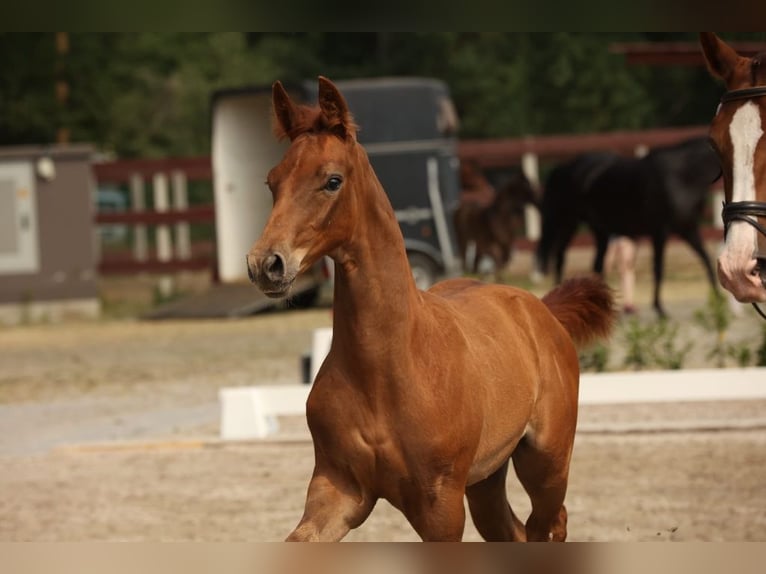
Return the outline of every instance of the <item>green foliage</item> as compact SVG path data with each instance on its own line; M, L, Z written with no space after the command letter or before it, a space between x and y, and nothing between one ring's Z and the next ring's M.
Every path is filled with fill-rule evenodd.
M705 329L714 333L714 341L707 355L707 360L712 360L719 369L725 367L728 359L733 359L739 367L751 365L753 355L747 343L743 342L734 343L727 341L726 336L732 317L726 298L722 294L711 290L706 307L696 310L694 317L696 322Z
M70 33L68 53L56 54L54 33L0 34L0 66L4 70L0 88L0 144L50 143L61 126L70 129L73 141L88 141L121 157L141 157L208 154L210 149L210 96L215 90L246 85L270 85L274 80L299 81L322 74L335 79L389 75L415 75L439 77L448 82L461 118L462 137L508 137L535 134L586 132L708 123L721 89L702 68L629 66L621 55L611 52L611 43L652 40L697 42L695 33L640 34L636 33L368 32L360 33L303 32L299 33L230 33ZM70 86L65 106L56 101L54 84L62 79ZM763 33L747 36L763 40Z
M717 291L711 291L708 297L706 306L696 311L694 315L695 321L708 330L712 330L719 334L723 335L730 324L731 320L731 314L725 297Z
M624 359L624 366L635 370L639 370L650 367L673 370L682 368L685 358L692 348L692 343L688 341L682 343L678 342L679 325L666 320L643 322L634 317L627 322L623 331L626 344L626 355Z
M762 325L761 332L761 341L756 351L756 366L766 366L766 325Z
M662 369L675 370L681 369L686 356L692 348L692 343L688 341L682 344L677 343L677 338L679 329L679 325L666 320L662 320L657 325L657 346L654 351L653 356L658 367Z
M610 352L608 347L602 344L598 344L587 350L580 352L579 357L580 368L581 372L605 372L609 359Z
M643 324L638 318L632 317L626 324L622 334L625 340L626 346L626 355L624 359L624 366L636 370L640 370L649 366L651 359L651 350L655 338L652 324Z

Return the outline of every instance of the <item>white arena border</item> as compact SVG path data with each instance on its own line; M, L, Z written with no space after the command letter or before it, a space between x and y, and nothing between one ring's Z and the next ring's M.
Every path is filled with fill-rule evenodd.
M734 369L697 369L666 371L587 373L581 375L579 399L581 405L593 405L743 400L766 399L766 368L754 367ZM263 439L272 436L279 431L277 416L305 415L305 405L311 386L306 384L270 385L223 388L219 393L221 408L221 439L226 440ZM317 329L314 334L312 353L312 381L329 347L332 329ZM756 425L766 425L765 419L756 421ZM652 430L649 426L636 430ZM740 421L744 427L747 421Z

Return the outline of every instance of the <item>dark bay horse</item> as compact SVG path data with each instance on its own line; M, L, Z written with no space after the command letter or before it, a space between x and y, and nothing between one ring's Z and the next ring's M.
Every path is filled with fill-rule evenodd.
M535 205L537 201L535 191L528 179L520 169L515 169L506 176L496 192L488 180L477 166L466 164L461 166L461 186L463 190L460 203L454 214L454 223L459 251L466 269L470 268L474 274L478 273L479 263L484 255L493 259L496 277L511 260L515 238L525 233L525 207L528 203ZM469 261L469 248L472 243L475 247L472 262Z
M766 201L766 78L766 51L752 58L741 56L712 32L703 32L699 36L709 70L714 76L724 81L727 91L723 96L710 128L710 138L720 159L724 182L725 206L722 215L726 229L725 246L718 260L718 275L722 286L733 294L738 301L755 303L766 301Z
M307 401L307 419L314 443L315 467L308 489L304 515L287 540L337 541L363 523L381 497L403 513L423 540L460 540L465 522L464 495L479 533L488 540L565 540L567 515L564 503L577 416L579 369L576 346L608 334L615 318L611 290L598 278L571 279L541 299L519 289L462 278L441 282L425 292L417 289L409 268L403 237L393 209L360 144L345 100L331 81L319 77L318 107L296 106L278 81L272 89L277 132L291 141L281 162L269 172L267 180L275 204L262 235L246 256L249 274L263 292L273 297L287 296L297 275L325 254L335 263L333 331L332 346L316 378ZM513 514L506 497L505 480L511 458L517 475L531 499L532 512L524 524Z
M594 234L596 246L593 270L601 275L610 237L620 235L633 238L650 237L653 245L654 307L660 316L666 315L660 300L660 288L663 276L665 244L671 234L676 234L687 243L702 261L711 285L716 288L715 274L700 234L700 224L709 196L709 188L721 171L714 152L706 138L695 138L672 146L656 148L642 158L626 157L607 152L586 153L554 169L548 178L541 205L542 232L537 251L537 265L543 273L547 272L551 256L555 257L555 279L561 281L565 251L580 224L585 222Z

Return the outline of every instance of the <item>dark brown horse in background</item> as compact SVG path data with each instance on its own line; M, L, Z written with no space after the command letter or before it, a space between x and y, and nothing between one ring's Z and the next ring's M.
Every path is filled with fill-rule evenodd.
M389 200L359 143L345 99L328 79L319 77L318 108L294 105L280 83L274 84L273 99L278 131L291 142L281 162L267 175L275 205L261 237L247 255L248 272L264 293L276 298L287 295L297 275L326 254L335 262L333 333L332 346L316 378L307 403L307 418L315 449L315 469L309 485L304 515L287 540L338 540L365 521L380 497L400 510L424 540L460 540L465 522L464 496L479 532L488 540L565 540L567 515L564 504L577 417L579 369L576 345L607 335L615 318L611 292L600 279L586 278L568 281L541 300L524 290L462 278L440 282L426 292L417 290L407 260L403 236ZM507 500L505 481L511 458L517 475L531 499L532 512L524 524L514 515Z
M654 307L660 316L666 315L660 299L660 289L663 277L665 244L672 233L686 242L701 261L713 290L717 286L713 267L702 240L700 225L710 197L710 187L721 171L714 152L706 138L694 138L674 145L655 148L642 158L628 157L608 152L595 152L583 154L555 168L547 179L541 206L542 232L537 251L538 269L545 274L553 258L556 282L561 280L566 250L581 223L586 223L594 234L596 250L593 266L594 272L601 274L610 237L623 236L632 238L649 237L653 245Z
M525 208L527 204L538 205L535 191L528 179L520 169L515 169L507 174L497 192L476 164L464 161L461 165L461 194L460 203L454 214L454 223L459 251L465 269L477 274L482 257L487 256L493 260L495 275L498 280L501 272L510 262L516 237L525 235ZM472 258L470 246L474 246Z
M733 294L740 302L766 302L766 136L766 51L752 58L741 56L712 32L702 32L700 39L706 61L712 74L725 82L727 91L723 96L710 128L710 138L720 159L724 182L725 204L722 214L725 227L725 246L718 260L718 276L722 286Z

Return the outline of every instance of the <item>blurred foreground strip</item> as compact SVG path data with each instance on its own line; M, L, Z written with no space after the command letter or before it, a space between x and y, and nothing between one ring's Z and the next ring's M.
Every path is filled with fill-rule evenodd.
M4 572L16 574L56 573L61 574L130 574L219 572L257 574L494 574L522 573L537 574L640 574L687 573L702 574L728 572L742 574L761 573L766 555L766 546L750 544L674 544L656 543L596 544L574 543L551 546L536 544L423 544L383 543L293 545L274 543L163 544L153 543L120 544L104 543L29 543L25 544L0 544Z

